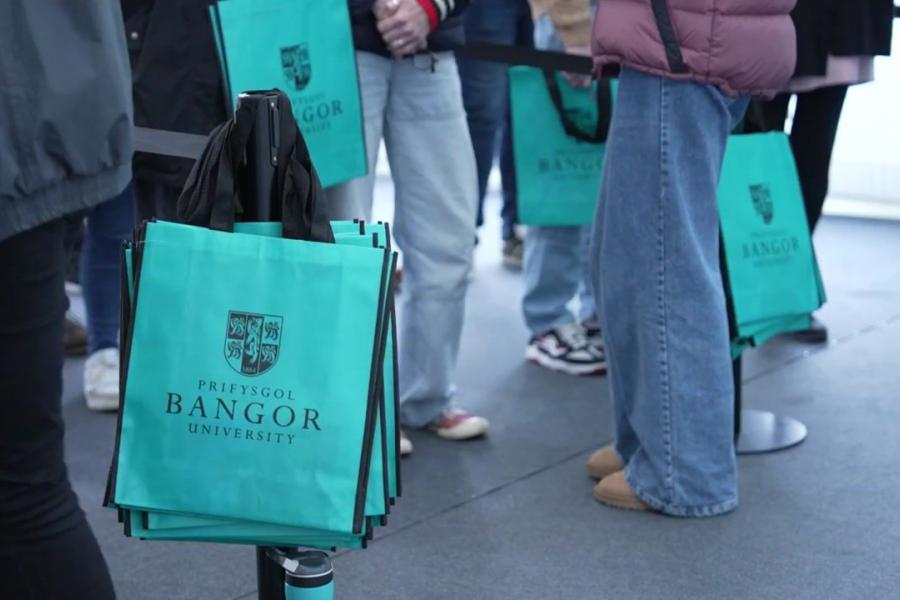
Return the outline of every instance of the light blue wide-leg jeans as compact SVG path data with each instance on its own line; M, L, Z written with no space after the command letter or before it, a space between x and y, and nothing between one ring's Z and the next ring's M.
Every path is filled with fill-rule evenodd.
M623 68L609 140L591 254L594 288L605 338L616 429L615 449L626 464L625 477L634 491L654 509L673 516L693 517L712 516L733 510L738 504L736 461L733 442L733 386L726 305L719 263L719 227L716 191L728 135L746 110L748 99L727 97L714 87L672 80Z

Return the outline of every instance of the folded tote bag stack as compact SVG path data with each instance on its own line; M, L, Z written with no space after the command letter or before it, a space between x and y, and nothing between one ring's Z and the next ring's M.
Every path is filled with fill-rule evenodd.
M719 205L727 285L733 308L733 353L736 358L747 347L759 345L779 334L809 329L811 314L825 303L826 296L812 244L795 162L787 136L779 132L730 136L719 185Z
M390 247L387 224L329 223L320 217L321 186L285 94L277 95L279 145L273 195L277 222L244 222L250 198L242 197L238 180L257 118L251 105L239 106L234 119L213 131L178 203L181 223L151 222L139 226L123 253L121 406L116 445L107 487L106 505L117 508L127 535L147 539L200 541L259 545L361 548L381 524L400 493L394 319L392 284L396 257Z

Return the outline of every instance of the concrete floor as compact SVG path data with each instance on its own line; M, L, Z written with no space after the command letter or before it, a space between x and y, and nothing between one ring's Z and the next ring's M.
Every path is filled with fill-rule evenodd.
M386 527L367 551L341 553L335 559L337 598L396 599L610 598L733 599L900 598L900 520L896 504L900 488L900 223L825 219L816 240L831 300L820 316L831 327L832 343L815 349L780 339L750 353L745 362L745 404L795 416L810 426L809 440L782 454L740 458L741 508L733 515L699 522L610 510L595 503L582 464L590 451L612 439L608 391L604 379L575 379L526 364L522 358L527 337L519 312L520 279L500 266L496 222L485 229L471 291L459 371L460 403L490 418L493 426L489 439L456 445L413 434L417 453L403 464L404 494ZM82 361L70 359L64 371L68 458L74 483L105 552L119 596L124 599L232 599L256 597L253 549L228 546L147 542L123 538L113 512L99 507L113 442L115 417L87 412L80 394ZM390 211L382 200L388 192L381 183L379 211Z

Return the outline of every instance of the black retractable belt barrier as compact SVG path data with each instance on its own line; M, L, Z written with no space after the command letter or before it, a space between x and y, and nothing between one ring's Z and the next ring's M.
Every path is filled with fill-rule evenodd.
M152 129L141 127L134 127L134 141L135 151L196 160L202 153L207 144L208 136L161 130Z
M592 74L594 67L592 58L588 56L574 55L555 51L537 50L533 48L503 45L484 42L471 42L462 49L463 56L467 58L513 65L532 66L543 70L560 71L581 74Z

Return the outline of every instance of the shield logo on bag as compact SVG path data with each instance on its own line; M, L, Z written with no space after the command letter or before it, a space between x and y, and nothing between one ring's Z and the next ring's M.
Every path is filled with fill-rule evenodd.
M285 80L290 87L297 91L302 91L308 84L311 78L311 74L312 68L309 56L309 52L307 44L297 44L299 45L281 48L281 60L283 72Z
M250 376L260 375L270 370L278 360L281 342L283 318L279 316L230 311L228 315L224 353L227 361L234 370L243 375Z
M750 191L754 207L756 211L763 220L766 225L770 225L774 217L774 205L769 186L765 184L750 185Z

